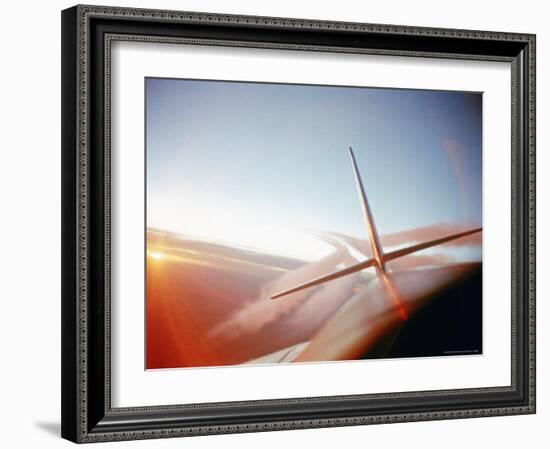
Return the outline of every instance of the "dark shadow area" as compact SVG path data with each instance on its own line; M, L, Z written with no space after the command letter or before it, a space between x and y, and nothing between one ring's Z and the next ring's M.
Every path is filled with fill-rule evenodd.
M482 274L480 270L461 283L451 288L434 298L399 329L389 335L365 357L367 359L382 358L420 357L454 355L469 355L482 353Z

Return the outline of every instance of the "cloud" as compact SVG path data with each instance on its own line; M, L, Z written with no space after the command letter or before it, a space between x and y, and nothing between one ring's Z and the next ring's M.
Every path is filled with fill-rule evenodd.
M392 261L388 263L388 267L393 271L402 271L415 268L427 266L439 265L446 264L454 262L454 259L448 256L444 255L408 255L408 256L399 258Z
M295 321L306 323L308 328L314 327L313 323L321 323L326 319L327 311L332 312L334 304L338 305L350 296L354 287L358 283L359 274L347 276L323 285L306 289L273 301L270 296L279 291L288 289L305 282L336 270L343 265L350 265L357 262L339 242L327 235L324 239L335 247L335 251L319 261L306 264L294 270L286 272L280 277L263 285L259 294L256 298L211 331L209 338L237 338L243 334L253 334L278 321L282 321L290 317Z

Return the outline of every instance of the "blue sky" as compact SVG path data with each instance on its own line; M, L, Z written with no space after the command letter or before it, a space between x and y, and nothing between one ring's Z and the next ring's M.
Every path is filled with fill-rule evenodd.
M146 82L147 208L148 226L166 229L190 236L311 260L318 258L330 250L324 243L310 236L317 232L335 232L361 238L367 238L347 149L353 146L379 233L383 234L440 223L482 224L482 139L481 94L456 92L183 80L147 78Z

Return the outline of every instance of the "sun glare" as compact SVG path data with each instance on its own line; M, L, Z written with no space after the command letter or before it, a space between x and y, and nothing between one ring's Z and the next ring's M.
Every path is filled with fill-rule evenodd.
M163 254L159 252L151 252L150 255L153 259L158 260L162 260L163 258Z

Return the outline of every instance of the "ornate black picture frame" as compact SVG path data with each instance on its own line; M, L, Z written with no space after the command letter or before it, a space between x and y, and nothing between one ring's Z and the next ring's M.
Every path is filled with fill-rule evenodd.
M74 442L89 442L337 426L535 413L535 35L526 34L319 21L296 19L226 15L79 5L62 12L62 436ZM110 45L115 40L135 40L162 43L187 43L272 49L373 54L471 60L505 61L511 64L512 234L511 386L503 387L318 397L128 408L113 408L111 404L110 299L110 182Z

